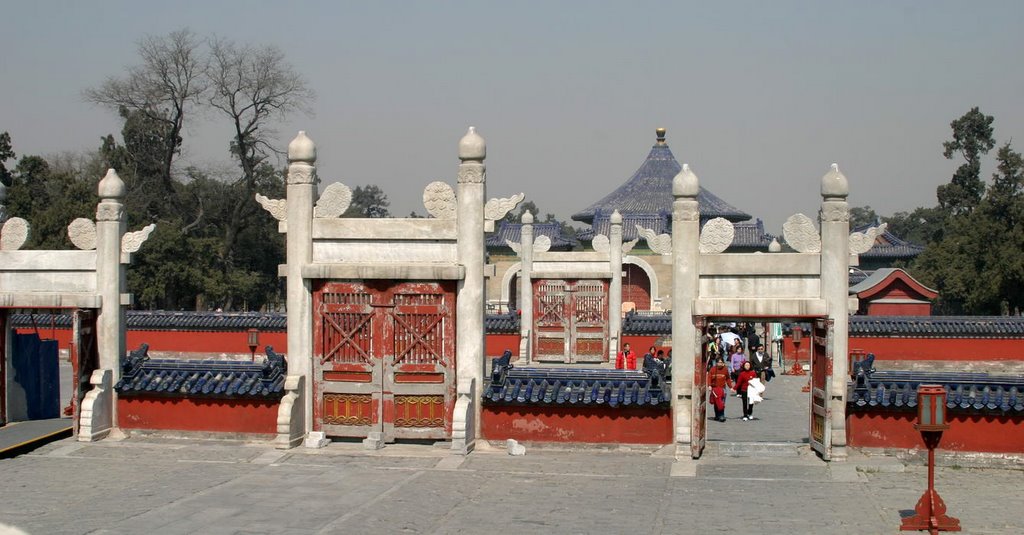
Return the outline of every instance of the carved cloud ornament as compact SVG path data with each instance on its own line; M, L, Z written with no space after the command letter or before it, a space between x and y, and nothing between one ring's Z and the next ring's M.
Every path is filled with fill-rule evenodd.
M282 199L272 199L257 193L255 196L256 201L275 219L279 221L285 221L287 217L287 211L286 200Z
M456 194L449 184L441 181L435 181L427 185L423 194L423 203L426 210L430 215L438 219L456 219L457 207L457 203Z
M700 234L699 247L701 253L708 254L722 253L732 244L734 237L735 229L732 223L724 218L719 217L710 220L704 226Z
M669 255L672 251L672 244L671 235L667 234L656 234L655 231L636 225L639 236L646 240L648 246L652 252L663 255Z
M484 207L484 215L486 220L496 221L502 219L509 212L521 203L525 198L525 193L520 193L507 198L494 198L487 201Z
M610 250L610 242L609 238L605 235L601 234L596 234L592 240L592 246L595 252L608 253Z
M628 254L635 246L639 242L639 238L626 242L621 243L621 250L623 254Z
M883 234L886 230L888 224L884 223L876 227L870 227L864 232L855 232L850 234L849 239L849 252L852 254L862 254L868 252L874 245L877 237Z
M551 241L549 237L544 235L540 235L534 240L532 250L535 253L542 253L550 250L551 245ZM509 240L506 239L506 243L518 256L522 256L522 248L520 243Z
M0 230L0 250L17 250L21 248L27 240L30 234L30 225L26 220L19 217L12 217L5 222Z
M783 225L783 234L787 244L795 250L802 253L821 253L821 240L816 227L811 219L805 215L800 213L790 216Z
M97 245L97 232L95 222L86 218L77 218L68 225L67 229L69 238L73 245L82 250L94 250Z
M122 252L129 253L137 252L156 227L156 223L151 223L151 224L138 231L125 233L122 237L121 246Z
M352 192L347 186L339 182L335 182L326 187L315 205L313 214L314 218L336 218L341 216L350 206L352 199Z

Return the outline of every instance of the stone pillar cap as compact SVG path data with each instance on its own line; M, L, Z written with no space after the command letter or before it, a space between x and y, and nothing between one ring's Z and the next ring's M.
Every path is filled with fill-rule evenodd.
M692 171L687 163L684 163L680 172L673 178L673 195L677 197L696 197L699 192L699 180L696 174Z
M124 197L126 192L126 188L124 183L113 168L109 168L104 178L98 183L98 194L101 199L119 199Z
M533 224L534 222L534 217L528 210L523 213L521 220L523 224Z
M622 225L623 219L619 211L616 208L610 216L610 223L614 225Z
M317 156L315 143L306 135L305 131L299 131L296 137L288 144L288 159L290 163L303 162L311 164L315 163Z
M838 164L833 163L830 170L821 178L821 194L823 198L846 198L849 193L849 188L847 179L839 169Z
M467 134L460 139L458 148L460 160L464 161L469 160L474 160L481 161L485 159L486 155L486 142L483 137L478 134L473 126L469 126Z

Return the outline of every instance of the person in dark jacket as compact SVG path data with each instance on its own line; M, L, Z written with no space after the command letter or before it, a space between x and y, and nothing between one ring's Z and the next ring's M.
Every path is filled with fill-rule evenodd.
M763 383L767 382L766 374L772 367L772 357L765 352L764 346L758 345L753 351L750 361L752 368Z

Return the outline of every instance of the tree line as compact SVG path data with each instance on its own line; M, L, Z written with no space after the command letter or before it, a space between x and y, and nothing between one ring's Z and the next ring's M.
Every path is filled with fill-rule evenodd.
M32 227L29 249L58 249L70 247L65 226L76 217L95 217L97 184L107 168L115 168L127 187L126 214L130 230L156 221L158 227L135 257L127 282L139 309L253 310L281 308L285 300L283 283L277 275L277 266L285 262L284 241L275 221L253 200L256 192L279 198L284 196L285 173L282 147L277 147L274 123L293 113L308 113L315 94L277 47L242 44L223 39L201 37L186 29L142 39L137 46L138 63L82 92L84 101L107 109L122 121L121 136L103 135L96 151L75 155L17 157L9 132L0 133L0 179L7 187L6 214L26 218ZM230 126L230 137L223 141L233 166L229 169L178 165L187 126L210 119ZM376 185L355 187L352 204L345 217L389 217L387 195Z
M937 186L935 206L917 208L878 219L888 223L888 230L899 237L925 246L924 252L905 266L912 275L940 293L933 309L936 314L995 315L1019 315L1024 307L1024 161L1008 140L999 145L994 135L994 118L974 107L951 123L951 139L943 143L943 157L961 162L948 183ZM851 226L873 222L877 218L870 206L851 209ZM982 178L981 169L984 158L998 145L993 158L995 169L988 183Z

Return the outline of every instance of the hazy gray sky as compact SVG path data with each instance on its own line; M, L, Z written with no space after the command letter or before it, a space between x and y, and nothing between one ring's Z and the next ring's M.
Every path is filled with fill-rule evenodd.
M499 197L523 190L543 210L565 218L616 188L639 166L654 140L654 127L665 126L674 155L697 171L702 185L739 208L761 218L774 233L791 213L817 214L819 178L836 161L850 180L852 205L870 205L883 215L935 204L935 186L947 182L958 163L940 155L950 122L974 106L995 117L995 136L1024 151L1024 32L1024 2L594 2L211 2L204 1L136 2L13 2L5 5L0 23L0 131L10 131L18 155L94 150L103 134L121 132L114 114L82 102L81 91L137 62L134 44L146 34L164 34L182 27L239 41L279 46L317 94L312 117L297 115L277 126L282 147L302 128L318 143L321 179L350 185L379 184L389 196L396 216L422 210L422 186L439 179L454 183L457 141L472 124L488 141L488 194ZM230 169L226 151L230 132L222 119L193 114L182 162Z

